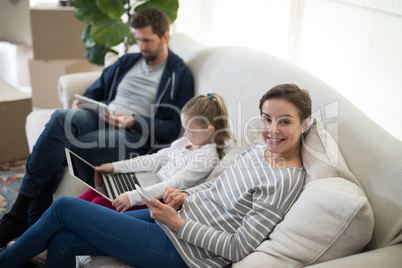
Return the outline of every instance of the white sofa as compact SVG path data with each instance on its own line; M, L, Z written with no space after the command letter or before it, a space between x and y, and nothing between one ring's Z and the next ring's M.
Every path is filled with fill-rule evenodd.
M230 46L218 47L207 47L192 40L185 35L177 34L171 36L169 47L185 60L194 74L197 93L217 92L223 96L228 108L234 135L239 142L226 156L231 160L235 153L259 141L259 135L256 130L259 116L258 103L261 96L269 89L276 85L286 83L294 83L310 92L313 102L313 115L321 120L322 124L340 147L333 150L338 157L339 163L332 163L327 172L335 172L332 177L346 177L348 190L338 186L339 179L317 180L326 178L314 175L328 167L323 167L314 160L311 165L310 176L304 192L284 220L274 231L271 238L263 242L259 248L243 260L232 267L299 267L303 266L320 267L402 267L402 141L393 137L355 107L335 90L309 73L285 61L263 52L247 48ZM74 93L81 93L101 74L97 72L66 75L60 78L59 89L60 97L66 108L70 105ZM26 129L28 141L31 149L53 111L47 110L36 110L27 117ZM78 196L84 192L85 188L66 174L55 193L55 198L61 195ZM357 204L344 204L342 194L350 194L353 200L360 200L364 206L366 214L358 221L353 213L350 221L344 222L344 218L338 216ZM92 260L89 267L130 267L110 257L99 257ZM326 193L326 201L337 200L330 204L324 204L320 210L315 210L314 205L303 206L303 202L321 200L315 194ZM301 237L291 236L298 227L308 229L312 232L310 237ZM328 237L326 232L332 232L338 223L342 225L338 236ZM370 239L358 242L359 246L349 249L361 236L367 239L367 231ZM222 169L217 168L210 176L216 176ZM315 145L318 140L307 140L308 134L305 141ZM319 188L317 181L324 182L324 188ZM321 245L326 238L331 244ZM317 254L307 257L314 249ZM294 212L298 209L307 213ZM362 245L368 242L367 246L363 249ZM370 217L374 214L374 223ZM302 160L308 163L307 157ZM348 181L356 183L360 188ZM363 229L366 233L361 235Z

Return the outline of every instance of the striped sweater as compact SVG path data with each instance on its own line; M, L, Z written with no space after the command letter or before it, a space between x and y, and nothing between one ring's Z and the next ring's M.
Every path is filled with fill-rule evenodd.
M237 157L230 167L216 179L186 190L190 195L185 201L177 215L186 220L179 233L158 222L173 243L186 264L191 267L224 267L233 262L238 262L253 251L263 240L267 238L277 224L283 220L284 216L301 193L304 184L305 174L304 169L295 168L281 169L272 168L264 159L265 144L260 144L250 148Z

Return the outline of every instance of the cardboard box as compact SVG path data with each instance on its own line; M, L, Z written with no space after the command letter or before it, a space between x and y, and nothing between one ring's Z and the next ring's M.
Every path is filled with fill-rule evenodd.
M23 44L15 43L17 46L17 60L18 82L18 87L29 87L31 86L29 76L29 60L33 59L33 51L32 46L28 46Z
M0 78L0 126L1 124L0 133L0 162L4 162L13 160L22 159L28 157L29 153L25 130L25 124L27 115L32 111L32 107L31 98L26 95Z
M32 92L32 104L37 107L44 108L64 108L59 98L58 89L58 79L63 75L73 73L95 71L103 69L83 59L63 59L41 60L35 59L29 61L30 77Z
M11 42L15 42L24 44L29 46L32 44L31 31L29 11L31 1L10 1L0 0L0 37L4 40Z
M30 8L31 26L33 51L35 59L74 58L85 58L85 44L81 40L82 33L86 25L74 17L74 7L68 7L60 6L56 3L42 3Z

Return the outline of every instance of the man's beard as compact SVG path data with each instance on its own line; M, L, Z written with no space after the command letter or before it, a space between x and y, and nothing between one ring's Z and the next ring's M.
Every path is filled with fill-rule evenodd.
M143 52L142 54L145 59L147 63L154 62L159 56L163 50L163 47L162 42L160 42L157 50L153 52L149 51L147 51L151 53L147 55L143 55L145 54Z

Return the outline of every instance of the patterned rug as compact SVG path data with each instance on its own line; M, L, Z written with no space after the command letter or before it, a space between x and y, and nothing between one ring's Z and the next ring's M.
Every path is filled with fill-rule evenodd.
M25 173L25 166L26 160L19 160L15 161L0 163L0 219L7 212L10 210L17 196L23 177Z

